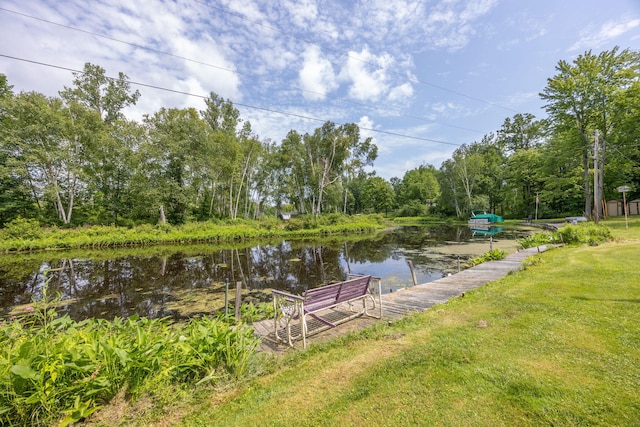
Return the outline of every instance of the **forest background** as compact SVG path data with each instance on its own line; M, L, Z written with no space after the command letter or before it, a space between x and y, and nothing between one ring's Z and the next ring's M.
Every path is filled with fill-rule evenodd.
M382 213L400 216L442 215L466 218L473 209L492 211L508 218L557 217L580 214L602 216L601 206L594 206L594 187L604 199L620 199L619 186L629 186L628 201L640 196L640 52L616 48L594 55L590 50L570 61L560 60L539 96L545 101L546 118L539 119L531 113L521 113L505 119L501 129L459 146L440 167L424 164L388 181L376 175L374 167L378 149L371 138L362 138L357 124L327 122L309 134L292 129L282 141L260 140L252 131L251 124L241 118L232 101L211 93L200 110L167 108L145 115L142 121L127 120L121 110L136 103L141 94L132 90L126 74L110 79L101 66L87 63L82 73L74 73L72 85L61 90L56 98L33 92L14 93L8 79L0 73L0 224L29 220L32 224L67 227L98 224L125 226L162 222L173 224L222 219L255 219L284 212L317 215L324 213Z

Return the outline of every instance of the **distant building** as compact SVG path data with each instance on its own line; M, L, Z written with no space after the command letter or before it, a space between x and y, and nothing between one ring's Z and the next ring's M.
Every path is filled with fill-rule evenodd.
M622 216L625 214L624 211L623 203L621 200L613 199L611 200L607 200L606 203L606 212L607 216Z
M284 220L288 220L294 217L296 217L298 216L298 212L281 212L277 215L279 219Z
M625 216L624 207L624 203L620 200L614 199L612 200L607 200L606 205L606 212L607 216ZM627 202L627 215L640 215L640 199L636 199Z

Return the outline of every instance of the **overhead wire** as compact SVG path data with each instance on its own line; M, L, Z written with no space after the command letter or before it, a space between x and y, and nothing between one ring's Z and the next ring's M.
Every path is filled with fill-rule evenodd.
M251 78L257 77L243 72L149 47L121 40L110 36L89 31L0 7L0 10L4 11L49 24L138 48L163 55ZM223 13L231 15L269 30L277 32L285 36L316 46L320 48L379 69L389 71L406 79L407 75L399 72L362 59L347 53L321 45L317 43L256 21L251 20L241 15L199 0L193 1ZM474 132L483 133L476 130L430 120L417 116L407 115L400 110L387 107L383 109L379 107L344 99L330 98L336 101L342 102L382 111L396 110L401 116L427 122ZM318 122L327 122L325 119L248 104L233 102L238 106ZM520 113L516 110L506 107L416 78L415 81L448 92L497 108ZM444 141L359 126L362 130L410 139L456 146L464 145ZM206 96L135 81L128 81L128 83L139 86L204 99L209 96ZM83 74L84 71L8 55L0 54L0 56L11 59ZM326 97L327 93L313 91L278 81L261 78L270 82L304 92ZM621 155L628 159L625 155L614 147L613 148ZM112 77L106 77L112 80L117 80Z
M1 7L0 10L20 16L82 33L127 45L140 49L193 63L217 69L223 71L250 78L255 79L256 76L236 70L202 61L150 47L118 39L114 37L90 31L20 12ZM451 124L439 122L421 117L404 113L399 109L387 106L383 108L345 99L328 97L336 101L346 103L380 111L394 111L401 116L426 122L481 134L481 131ZM314 91L274 80L261 78L260 81L266 81L296 90L327 98L328 93ZM218 8L211 6L217 10Z
M330 120L294 113L243 103L231 102L235 106L239 106L251 109L293 117L306 120L324 123ZM359 125L360 129L376 133L420 141L429 142L460 147L467 144L461 144L404 134L384 130L365 127ZM80 74L86 74L84 70L80 70L72 68L13 56L0 53L0 57L34 64ZM156 85L129 80L126 82L138 86L183 95L203 99L207 99L209 95L201 95L179 90L167 88ZM575 147L567 151L578 153L583 151L585 147ZM627 157L614 146L610 146L621 155L629 160ZM108 80L117 81L119 78L105 76ZM636 147L640 145L626 145L626 147ZM335 123L339 125L343 125L346 123ZM548 156L554 158L557 156Z
M324 123L330 120L277 110L269 108L243 103L232 102L233 105L258 110L294 117L307 120L320 122ZM460 146L460 144L404 134L359 126L360 129L366 130L371 132L401 137L404 138L455 146ZM0 53L0 57L11 59L72 72L75 73L86 74L83 70L79 70L68 67L13 56ZM200 95L150 84L129 80L126 82L133 85L174 93L187 96L195 97L203 99L207 99L209 95ZM116 77L105 76L108 80L117 81ZM342 125L346 123L336 123Z

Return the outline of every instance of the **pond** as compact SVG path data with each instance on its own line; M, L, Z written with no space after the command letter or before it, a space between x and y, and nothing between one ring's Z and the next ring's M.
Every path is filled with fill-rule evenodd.
M490 233L479 233L466 226L439 226L400 227L371 235L309 240L279 240L235 246L203 245L141 248L124 250L53 252L0 256L0 318L9 317L44 295L58 299L58 311L68 313L73 319L127 317L134 314L153 318L170 317L179 320L202 314L228 311L233 312L236 301L257 303L271 300L270 289L275 288L296 293L331 282L344 280L349 273L373 275L382 279L383 292L391 292L414 283L408 260L412 263L418 283L426 283L463 269L469 258L499 247L511 253L517 249L516 239L531 233L526 229L513 229Z

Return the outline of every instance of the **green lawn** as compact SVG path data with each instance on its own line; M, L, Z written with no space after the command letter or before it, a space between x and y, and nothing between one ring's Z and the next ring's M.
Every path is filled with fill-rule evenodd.
M272 362L270 372L228 391L199 389L192 393L183 393L166 408L149 410L132 418L120 418L121 425L252 426L261 425L284 426L404 426L408 425L481 426L573 425L640 426L640 286L638 270L640 256L640 220L634 220L626 230L623 218L604 222L613 229L618 241L602 245L555 249L530 259L526 269L449 302L390 325L383 323L372 329L330 343L291 353Z

